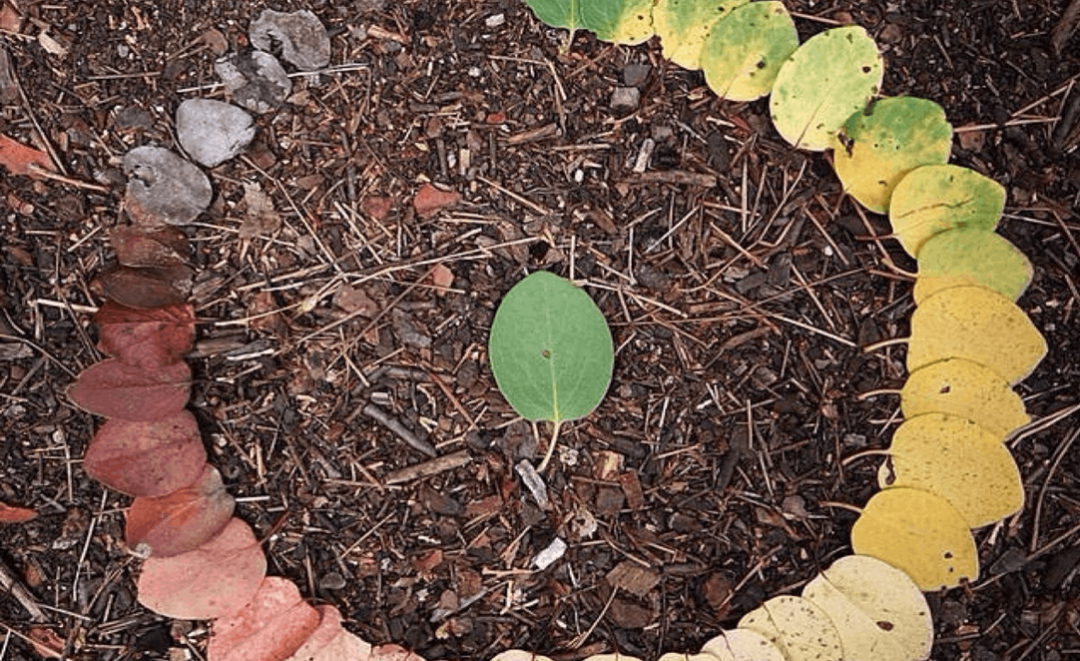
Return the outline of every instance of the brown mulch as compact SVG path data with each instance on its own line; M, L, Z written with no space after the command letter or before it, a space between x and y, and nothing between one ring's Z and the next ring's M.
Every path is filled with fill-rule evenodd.
M192 404L214 463L239 501L238 514L265 535L271 572L293 579L308 599L339 605L353 631L372 642L399 642L430 659L485 658L514 646L569 660L613 649L650 659L665 651L691 651L769 597L794 590L848 548L853 513L832 503L862 505L876 489L874 460L842 461L861 450L885 447L899 417L896 396L859 397L865 391L900 387L905 377L902 346L865 354L860 347L908 332L912 263L886 235L887 221L845 200L825 156L792 150L769 126L766 103L720 103L700 76L665 62L657 44L616 48L580 34L564 53L565 34L542 27L519 0L278 1L275 10L312 9L332 31L334 69L294 80L293 96L283 110L259 118L256 142L246 155L210 171L216 202L190 229L198 275L194 296L200 326ZM25 96L0 108L0 133L55 152L68 178L101 188L0 176L0 501L38 509L38 520L3 528L0 567L25 585L46 623L80 659L166 659L170 648L203 649L206 627L163 620L134 602L138 562L122 545L124 498L89 479L78 464L97 422L64 397L75 373L97 360L89 314L99 302L89 283L110 261L105 230L117 222L124 181L119 158L136 144L175 145L172 116L179 101L201 95L217 99L209 30L219 30L232 48L245 48L247 25L265 5L227 0L98 1L49 4L19 0L32 22L1 37ZM1036 278L1020 303L1047 338L1051 354L1019 389L1036 421L1078 404L1080 232L1080 128L1080 36L1055 51L1053 35L1068 3L1059 0L789 1L803 39L840 19L865 25L886 51L886 93L918 95L939 102L956 128L953 162L982 171L1006 186L1010 197L1000 231L1033 260ZM930 597L938 630L934 659L1061 659L1080 654L1080 455L1074 450L1080 416L1073 414L1013 442L1030 502L1022 514L976 535L984 568L979 583ZM542 455L547 432L516 420L485 364L486 333L501 296L524 274L542 268L581 280L609 320L618 352L611 392L593 415L565 427L546 483L552 503L539 508L514 469ZM259 183L283 218L279 229L246 226L244 183ZM429 182L462 196L458 205L431 215L417 213L412 197ZM14 634L28 632L35 617L0 590L0 623ZM542 572L531 561L557 538L567 542L566 555ZM612 108L612 92L627 84L641 90L636 108ZM5 634L0 659L31 655L19 636ZM453 272L448 290L431 281L437 263ZM36 36L44 31L69 53L47 53ZM645 172L633 166L647 148L654 149ZM414 441L435 446L434 461Z

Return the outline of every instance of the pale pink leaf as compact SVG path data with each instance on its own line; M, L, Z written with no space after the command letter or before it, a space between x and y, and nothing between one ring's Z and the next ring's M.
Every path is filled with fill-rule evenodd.
M320 621L319 612L303 600L295 584L285 578L266 576L252 600L235 614L214 621L207 649L207 661L285 661L314 633Z

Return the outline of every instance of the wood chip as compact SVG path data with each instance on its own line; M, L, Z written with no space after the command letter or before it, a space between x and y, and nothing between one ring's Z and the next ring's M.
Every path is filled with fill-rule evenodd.
M628 560L624 560L609 571L605 578L610 585L626 591L639 597L645 597L660 581L660 573Z

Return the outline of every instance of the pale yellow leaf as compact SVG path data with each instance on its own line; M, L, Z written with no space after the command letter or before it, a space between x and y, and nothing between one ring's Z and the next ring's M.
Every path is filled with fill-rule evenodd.
M785 657L778 647L767 638L759 633L748 629L737 628L732 630L727 630L707 642L700 651L704 654L709 654L715 657L720 661L785 661Z
M777 647L788 661L840 661L842 657L842 644L840 635L832 620L820 607L805 599L794 596L784 595L772 598L753 611L746 614L739 622L738 628L755 631L763 635Z
M992 434L1003 437L1029 422L1024 403L1003 377L985 365L960 358L948 358L921 367L910 374L901 392L901 409L906 419L932 412L948 413L973 420Z

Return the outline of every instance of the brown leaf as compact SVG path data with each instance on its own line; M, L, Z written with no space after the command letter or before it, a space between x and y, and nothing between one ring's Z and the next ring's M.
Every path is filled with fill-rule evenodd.
M460 202L461 196L457 192L440 190L431 184L425 184L417 193L413 202L417 215L424 219L431 217L439 211L454 206Z
M109 241L121 265L132 267L163 267L180 266L186 264L189 247L186 236L178 229L171 227L147 228L131 225L112 227L109 232Z
M31 626L27 632L27 637L31 639L31 643L34 650L37 654L44 658L62 658L65 645L65 640L61 637L53 630L43 626Z
M271 234L280 228L282 220L279 214L274 207L272 199L265 193L257 183L244 183L245 192L243 202L246 207L245 217L239 228L239 237L244 240L250 240L262 235Z
M128 365L114 359L108 359L92 366L83 371L69 390L68 397L83 410L106 417L134 421L153 421L180 413L186 404L189 396L191 373L186 363L179 362L150 369Z
M192 286L193 271L188 266L180 266L160 268L133 268L122 266L102 274L99 279L102 289L107 297L125 306L133 308L146 309L177 305L185 302Z
M127 308L111 300L106 302L94 317L100 332L98 347L101 352L126 364L151 369L155 367L176 362L192 349L194 338L194 315L190 305L178 305L142 310ZM121 319L133 319L133 321L118 321Z
M37 517L37 512L31 509L13 506L0 502L0 523L20 523L32 520Z
M342 284L333 296L333 303L346 312L359 314L365 317L372 318L378 313L379 305L362 289L346 284Z
M28 175L32 174L30 165L35 165L51 172L55 169L49 157L46 153L26 146L0 133L0 165L6 168L13 175Z
M393 201L390 197L372 196L363 198L361 203L361 207L364 213L379 221L385 220L392 209Z
M172 618L192 620L212 619L237 613L254 597L265 576L266 559L250 527L240 519L232 518L220 534L194 551L166 558L151 557L145 561L137 586L139 603L155 612Z
M206 463L206 454L195 418L189 411L182 410L172 415L146 422L135 422L114 418L105 422L92 439L85 455L83 467L90 476L114 490L130 495L148 497L164 495L191 484L198 479Z
M288 658L310 637L320 622L319 612L303 600L295 584L286 579L278 577L266 577L251 601L235 614L216 620L212 625L212 634L207 645L207 657L216 661L248 661L253 659L276 661Z
M200 476L193 484L159 497L136 497L128 510L124 537L132 548L142 543L149 545L151 557L169 557L192 551L220 532L229 521L234 510L235 502L224 486L219 471L206 463Z

